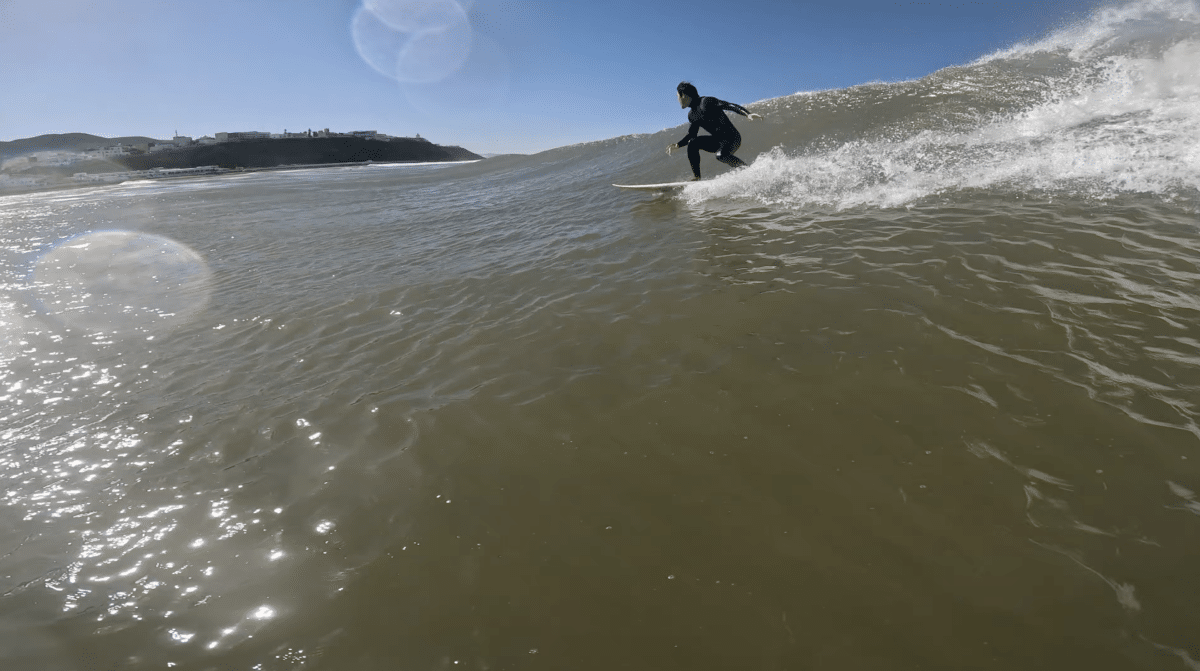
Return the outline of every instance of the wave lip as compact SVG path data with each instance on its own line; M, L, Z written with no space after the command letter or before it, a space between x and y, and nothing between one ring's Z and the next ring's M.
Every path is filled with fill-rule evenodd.
M1019 43L980 58L973 64L979 64L995 60L1027 57L1042 52L1065 52L1075 61L1085 61L1117 54L1132 48L1143 49L1157 46L1168 47L1195 34L1200 24L1200 4L1193 0L1140 0L1135 2L1115 3L1102 7L1087 17L1064 27L1039 40Z

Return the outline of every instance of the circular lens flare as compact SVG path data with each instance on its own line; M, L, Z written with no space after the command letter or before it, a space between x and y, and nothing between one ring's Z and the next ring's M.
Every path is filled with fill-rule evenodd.
M425 83L412 83L403 87L407 99L410 105L430 115L461 114L469 115L483 113L493 109L508 97L511 75L508 58L499 44L483 35L475 35L470 56L466 63L453 74L435 82Z
M363 7L369 10L385 24L396 31L414 33L447 28L465 19L465 14L461 6L454 0L364 0Z
M210 291L211 275L202 257L186 246L163 236L131 231L102 231L73 237L54 247L36 261L31 277L34 291L41 303L44 313L69 327L76 327L89 332L127 333L156 331L177 326L191 318L206 305Z
M351 34L357 51L364 62L383 75L405 84L426 84L444 80L462 68L472 53L473 34L468 17L460 5L452 0L418 2L408 1L367 0L356 12L351 23Z
M443 80L458 71L466 62L471 50L471 27L464 21L445 28L425 31L412 36L400 53L397 61L396 78L403 83L429 83Z
M372 12L365 7L361 7L356 11L351 24L351 32L354 44L361 59L379 73L391 79L395 79L398 56L407 41L407 36L392 29L384 23Z

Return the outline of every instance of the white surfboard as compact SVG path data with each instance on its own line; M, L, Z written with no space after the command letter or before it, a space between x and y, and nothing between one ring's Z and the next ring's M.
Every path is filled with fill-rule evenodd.
M613 184L614 187L631 190L654 191L663 192L670 191L682 188L695 182L689 181L677 182L654 184L641 184L631 185Z

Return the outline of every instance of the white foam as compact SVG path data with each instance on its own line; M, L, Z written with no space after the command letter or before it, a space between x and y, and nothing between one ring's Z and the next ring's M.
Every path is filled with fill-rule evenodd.
M1137 0L1132 2L1115 2L1102 7L1084 19L1074 22L1041 39L1030 42L1023 42L982 57L973 64L1032 55L1041 52L1067 52L1073 60L1082 61L1118 50L1131 43L1146 43L1156 37L1195 31L1200 24L1200 3L1195 0Z

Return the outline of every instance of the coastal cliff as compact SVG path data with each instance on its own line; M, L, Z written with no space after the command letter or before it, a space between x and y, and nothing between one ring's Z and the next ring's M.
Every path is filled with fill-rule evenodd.
M476 160L482 157L458 146L443 147L421 139L397 138L384 141L345 136L322 138L297 138L250 140L188 147L146 154L114 157L112 160L131 170L144 170L154 168L185 168L214 165L224 168L262 168L292 165L361 162L367 161L386 162L431 162Z

